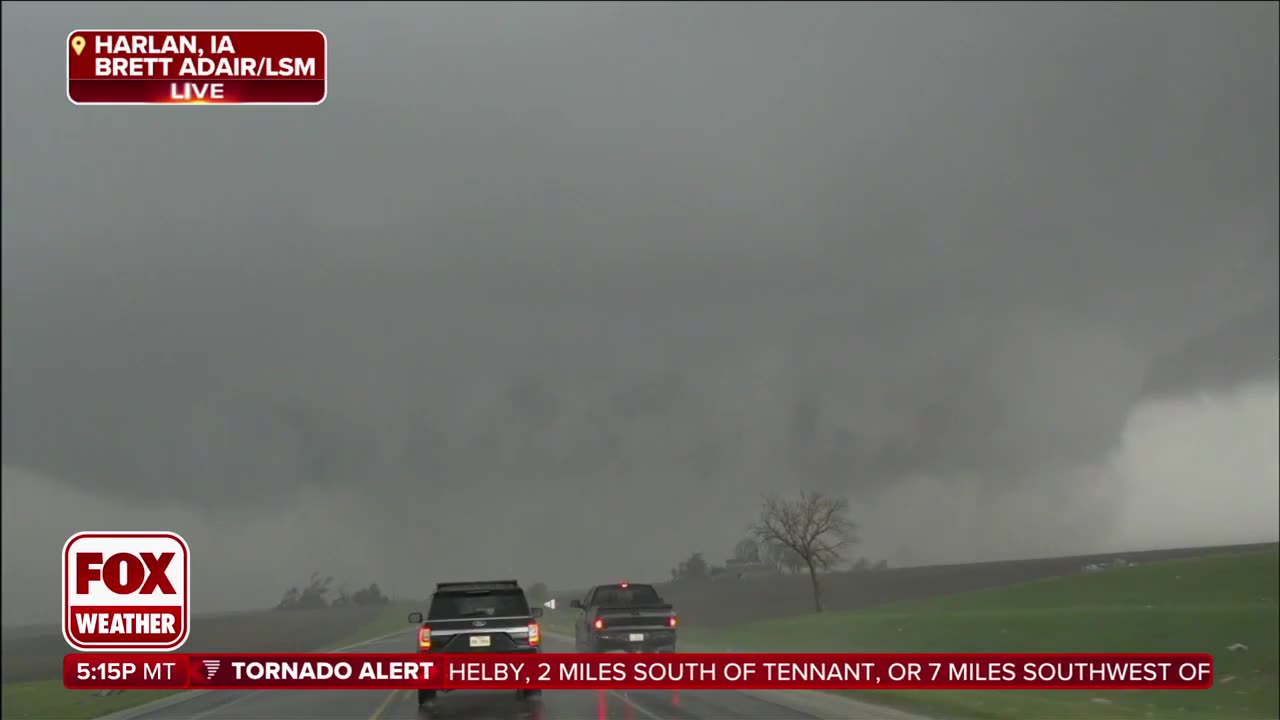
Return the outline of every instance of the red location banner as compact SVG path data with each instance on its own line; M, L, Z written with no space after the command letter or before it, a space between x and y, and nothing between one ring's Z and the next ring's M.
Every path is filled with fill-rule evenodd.
M467 690L531 689L564 690L604 689L773 690L978 689L1040 690L1209 689L1213 682L1213 658L1207 654L978 654L956 655L922 654L483 654L298 654L174 655L96 653L67 655L64 659L64 685L71 689L249 689L272 690L334 689L418 689Z
M320 30L74 30L66 38L68 99L76 105L320 105L327 97L327 38Z

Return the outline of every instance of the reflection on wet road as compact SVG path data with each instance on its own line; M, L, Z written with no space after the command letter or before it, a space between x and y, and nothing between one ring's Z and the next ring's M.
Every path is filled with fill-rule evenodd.
M547 691L541 700L524 700L511 693L448 693L423 708L416 708L416 697L408 693L389 704L386 712L374 720L415 717L424 720L718 720L728 718L742 718L752 720L802 720L810 717L738 693L726 691L677 692L669 691L622 692L608 691Z

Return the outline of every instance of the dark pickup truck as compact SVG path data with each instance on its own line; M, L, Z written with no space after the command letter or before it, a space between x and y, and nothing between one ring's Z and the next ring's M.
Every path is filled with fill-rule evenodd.
M524 654L540 652L541 631L537 619L542 616L542 608L529 606L525 593L516 580L438 583L426 617L420 612L409 613L408 622L420 625L417 638L418 651L425 653L512 653ZM436 698L437 690L419 689L418 694L419 706ZM528 698L541 696L540 689L519 690L520 696Z
M651 585L636 585L625 583L598 586L591 589L582 600L571 600L570 607L580 610L575 625L575 647L578 652L606 652L611 651L675 653L677 630L677 615L672 605L665 603Z

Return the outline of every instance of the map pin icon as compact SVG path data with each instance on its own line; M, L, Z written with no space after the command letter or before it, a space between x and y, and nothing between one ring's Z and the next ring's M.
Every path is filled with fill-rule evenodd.
M71 46L78 57L81 54L86 45L85 39L81 36L74 36L71 41Z

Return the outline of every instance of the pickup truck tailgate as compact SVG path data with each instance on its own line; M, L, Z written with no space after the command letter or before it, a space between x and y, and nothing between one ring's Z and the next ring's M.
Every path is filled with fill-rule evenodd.
M603 607L597 609L597 616L602 619L605 626L612 629L649 628L664 628L671 627L670 618L674 616L673 607L668 604L636 607L621 607L617 608Z

